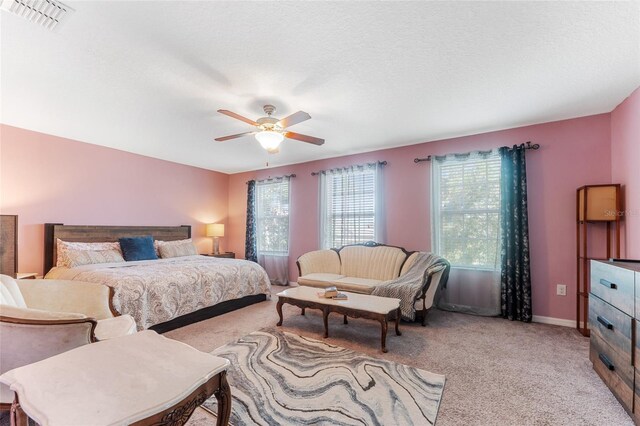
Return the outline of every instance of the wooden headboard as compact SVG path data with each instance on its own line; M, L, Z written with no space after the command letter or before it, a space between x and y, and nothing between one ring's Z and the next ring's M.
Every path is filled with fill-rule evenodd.
M114 242L123 237L144 236L150 235L157 240L170 241L191 238L191 226L187 225L177 226L84 226L47 223L45 224L44 253L44 273L46 274L55 264L57 258L56 247L56 240L60 239L64 241L77 242Z

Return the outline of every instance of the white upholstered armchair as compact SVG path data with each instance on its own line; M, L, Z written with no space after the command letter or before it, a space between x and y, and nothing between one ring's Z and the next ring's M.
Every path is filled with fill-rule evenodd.
M71 281L42 279L30 280L17 280L5 275L0 275L0 374L18 367L36 362L89 343L135 333L136 327L134 320L129 315L119 316L111 306L111 288L100 284ZM13 393L4 385L0 383L0 410L9 410L13 399Z

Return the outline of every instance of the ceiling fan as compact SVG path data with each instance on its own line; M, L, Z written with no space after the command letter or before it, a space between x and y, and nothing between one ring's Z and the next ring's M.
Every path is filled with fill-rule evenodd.
M324 139L314 137L285 130L289 127L312 118L308 113L301 111L294 113L283 119L278 119L272 116L276 109L274 105L266 105L262 108L267 115L254 121L233 112L226 110L218 110L217 112L239 120L243 121L256 127L256 130L248 132L221 137L214 139L221 142L249 135L254 135L263 148L270 153L275 153L279 152L279 147L284 138L296 140L317 145L324 145Z

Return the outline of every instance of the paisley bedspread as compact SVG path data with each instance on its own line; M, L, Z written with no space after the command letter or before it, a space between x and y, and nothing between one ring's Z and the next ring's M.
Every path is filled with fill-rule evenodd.
M249 295L270 294L270 282L264 269L256 263L251 261L210 257L198 255L154 260L86 265L72 268L54 267L45 278L64 279L101 283L114 288L113 304L118 313L131 315L135 320L139 330L148 328L152 326L221 302L241 298Z

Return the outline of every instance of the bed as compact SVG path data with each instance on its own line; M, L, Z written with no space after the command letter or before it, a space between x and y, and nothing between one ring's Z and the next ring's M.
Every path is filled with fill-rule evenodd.
M266 300L270 292L270 282L264 269L254 262L197 255L141 261L91 264L73 267L54 267L57 256L56 240L72 242L114 242L123 237L150 235L156 240L171 241L191 238L191 226L166 227L108 226L81 226L57 224L45 224L45 278L78 280L106 284L114 289L113 306L119 313L132 315L139 330L149 328L159 332L166 331Z

